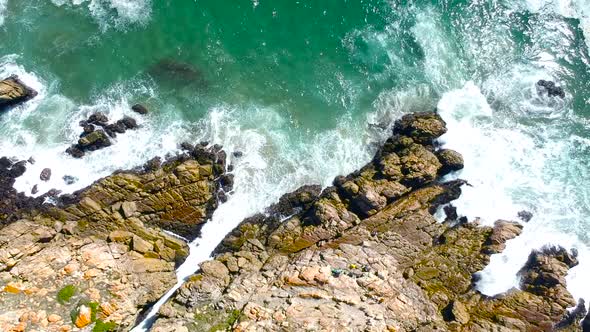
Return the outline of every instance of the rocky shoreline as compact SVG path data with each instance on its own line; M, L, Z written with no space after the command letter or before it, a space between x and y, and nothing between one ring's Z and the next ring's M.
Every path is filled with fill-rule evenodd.
M200 229L223 198L223 185L228 191L224 151L217 147L198 146L164 162L156 158L137 170L117 172L74 194L58 196L55 192L36 198L30 198L12 189L13 180L24 173L25 164L3 158L0 176L3 185L3 195L12 199L3 200L0 235L0 328L4 331L59 331L82 330L105 331L128 329L136 324L146 310L176 283L175 269L189 254L186 242L168 234L166 230L191 239L199 236ZM49 197L54 203L45 203Z
M308 185L285 195L263 213L246 219L221 242L214 253L160 310L152 331L340 331L581 331L580 322L587 312L582 300L579 304L567 291L564 278L570 268L577 264L576 253L557 247L534 251L520 273L522 287L490 299L473 289L479 272L489 263L490 256L503 250L507 241L521 234L522 226L515 222L498 220L493 228L458 218L449 204L460 196L465 180L443 181L443 176L463 168L463 160L459 152L440 148L436 140L447 131L445 122L434 112L408 114L396 122L392 134L368 165L350 175L337 177L330 188ZM175 269L188 256L188 245L165 230L192 240L200 235L200 229L232 187L233 179L221 146L183 144L183 153L164 162L155 158L139 169L118 172L68 196L53 191L34 199L12 189L13 180L24 173L27 161L0 160L0 328L7 331L127 331L137 324L145 311L176 283ZM447 219L443 224L434 220L433 213L446 205ZM570 314L567 309L578 304Z
M573 316L566 309L577 304L565 288L565 275L577 262L575 255L562 248L549 248L531 253L528 263L520 270L521 288L493 298L486 297L474 289L477 273L488 264L490 256L503 250L507 241L519 235L522 228L518 223L499 220L493 228L479 226L477 221L454 220L452 213L445 223L438 223L431 215L440 207L459 197L464 181L439 182L442 176L463 166L461 156L455 151L438 149L435 139L446 132L445 122L433 112L406 115L396 123L392 136L369 164L357 172L335 179L334 186L324 189L309 185L285 196L265 213L244 220L216 249L213 260L202 263L200 271L191 277L161 309L152 331L213 331L222 330L247 331L360 331L551 331L556 330L581 331L579 323L586 311L582 302Z

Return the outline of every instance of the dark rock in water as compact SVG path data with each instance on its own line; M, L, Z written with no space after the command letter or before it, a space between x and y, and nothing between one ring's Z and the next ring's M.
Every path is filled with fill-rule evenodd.
M47 168L43 169L40 175L40 179L45 182L50 180L52 172L51 173L51 169Z
M228 192L232 190L234 183L234 175L232 174L225 174L220 177L219 182L224 192Z
M234 151L233 154L234 157L239 158L243 156L243 152L239 151Z
M31 191L32 192L30 193L34 195L38 193L38 185L36 184L32 187Z
M157 63L150 67L149 72L154 78L163 80L179 82L186 84L198 85L196 87L202 87L206 85L203 73L191 64L180 61L170 58L159 60Z
M75 158L82 158L85 154L85 152L81 149L80 149L78 145L73 145L67 149L66 152L67 153Z
M75 177L69 175L65 175L64 177L63 175L63 179L66 184L66 185L70 185L76 183L78 179Z
M322 191L322 187L319 185L305 185L290 193L283 195L279 200L279 202L271 206L268 210L268 212L284 216L288 216L311 207L312 203L318 199Z
M111 142L105 132L101 130L97 130L86 136L79 139L78 144L83 150L87 150L92 151L102 148L110 146Z
M5 157L1 157L0 160L0 169L7 169L11 167L13 163L9 158Z
M124 116L122 120L117 121L117 125L122 124L124 125L126 129L135 129L138 127L137 122L136 120L128 116Z
M102 127L107 125L109 120L107 116L103 113L101 112L97 112L89 116L87 121L88 123L97 125Z
M37 95L37 92L20 81L17 75L13 75L0 81L0 111L1 111L11 106L14 106L27 101L33 98Z
M83 135L86 135L91 133L95 130L95 126L91 124L85 124L87 125L83 126Z
M585 317L581 322L582 331L585 332L590 332L590 310L587 315Z
M194 145L191 144L187 142L182 142L180 145L180 147L182 150L191 152L195 149Z
M119 121L113 124L110 124L104 127L106 132L110 131L116 133L122 134L125 133L127 128L126 128L125 124L120 121L122 120L119 120Z
M566 314L561 321L554 326L555 330L558 330L572 326L578 325L578 322L582 322L583 327L583 320L585 319L587 312L584 299L579 299L577 306L571 311Z
M147 108L144 106L140 104L136 104L131 107L131 108L133 111L141 115L144 115L148 113L149 112Z
M22 175L26 172L26 161L20 161L18 162L13 164L9 172L9 176L13 177L11 178L16 178L21 176Z
M448 222L457 221L459 217L457 212L457 208L451 204L450 204L443 207L443 210L446 216L445 222Z
M453 150L447 149L443 149L436 152L435 154L438 159L442 165L441 169L439 171L439 175L445 175L452 172L460 170L464 168L464 161L462 155L457 152Z
M27 161L28 163L32 165L35 164L35 159L32 157L30 157Z
M523 211L518 212L517 216L523 221L525 222L529 222L533 217L533 215L531 212L523 210Z
M539 94L543 94L546 93L550 97L556 97L565 98L565 92L563 88L559 86L556 86L555 82L544 80L539 80L537 83L537 90Z
M162 164L162 161L160 157L155 157L150 160L146 162L144 166L143 165L144 170L150 172L150 171L154 171L160 168Z
M431 112L425 112L423 113L415 113L404 115L402 118L395 122L394 129L394 133L397 134L407 136L411 138L416 142L422 144L431 144L433 140L441 136L447 132L446 123L437 113Z

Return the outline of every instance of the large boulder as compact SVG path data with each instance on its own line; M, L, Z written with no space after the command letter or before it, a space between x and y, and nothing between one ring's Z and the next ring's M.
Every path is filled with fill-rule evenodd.
M437 113L431 112L424 112L422 113L415 113L404 115L402 118L395 122L394 129L394 133L410 137L416 142L422 144L430 144L435 139L441 136L447 132L446 123Z
M0 81L0 110L15 105L22 103L33 98L37 95L37 92L33 89L24 84L16 75L12 75L12 76Z

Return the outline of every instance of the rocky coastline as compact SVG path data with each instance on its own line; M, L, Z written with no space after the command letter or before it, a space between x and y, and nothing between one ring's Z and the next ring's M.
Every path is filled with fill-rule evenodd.
M445 122L434 112L407 114L395 123L392 134L368 164L350 175L337 177L328 189L310 184L284 196L263 213L247 218L226 236L213 253L213 259L205 262L160 310L152 331L360 331L580 331L587 308L568 293L564 277L577 262L576 253L557 246L532 252L526 265L520 270L521 287L495 297L485 297L474 288L479 272L489 263L490 256L503 250L507 241L518 236L523 228L518 222L498 220L492 228L459 217L450 204L461 195L462 180L444 181L445 175L464 168L461 153L441 148L436 140L447 131ZM187 243L168 232L190 239L198 237L202 226L231 190L233 181L222 146L182 143L182 153L167 160L153 159L140 168L118 172L68 196L53 191L35 199L13 190L14 180L25 172L27 162L0 158L0 329L8 331L128 331L140 321L143 313L176 283L175 269L189 255ZM432 215L444 206L448 217L440 223Z

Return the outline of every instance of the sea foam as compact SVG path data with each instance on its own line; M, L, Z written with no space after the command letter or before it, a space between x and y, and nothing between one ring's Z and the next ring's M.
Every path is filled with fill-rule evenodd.
M86 6L90 14L97 22L103 31L111 27L120 28L124 28L131 24L144 24L148 22L151 16L152 6L151 0L50 0L55 6Z

